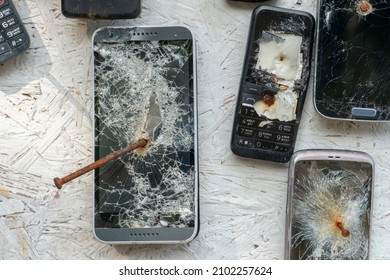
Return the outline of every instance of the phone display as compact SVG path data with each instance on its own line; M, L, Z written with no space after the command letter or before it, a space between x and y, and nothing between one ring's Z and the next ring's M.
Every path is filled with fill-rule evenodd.
M252 12L251 27L249 33L246 52L235 113L231 143L231 148L234 153L241 156L278 162L287 162L290 158L293 151L308 84L310 72L312 45L314 33L314 18L308 13L299 11L267 6L259 6Z
M138 17L141 11L141 0L109 0L111 1L103 0L61 0L61 5L62 13L67 17L84 17L94 19L129 19Z
M30 39L25 27L12 1L10 0L0 0L0 62L3 62L12 58L22 53L28 49L30 45Z
M342 1L334 0L320 0L318 7L318 32L316 81L315 88L315 105L318 112L325 117L339 119L377 120L386 121L390 120L390 36L389 32L390 24L390 1L386 0L346 0Z
M93 36L95 113L95 156L96 160L139 139L148 137L151 143L146 147L128 154L100 168L95 171L94 228L96 237L102 241L112 243L171 243L188 242L196 236L199 227L198 204L197 110L196 93L196 59L195 43L191 33L186 27L104 27L97 30Z
M304 150L294 154L290 162L289 177L289 187L287 203L286 234L286 245L285 255L286 259L322 259L333 260L337 259L350 260L369 259L370 212L371 208L372 190L374 182L374 164L372 158L366 153L350 151L328 150Z

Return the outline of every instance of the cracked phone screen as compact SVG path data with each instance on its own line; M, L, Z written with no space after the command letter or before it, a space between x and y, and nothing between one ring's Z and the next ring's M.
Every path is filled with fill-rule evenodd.
M308 66L310 62L308 58L310 50L310 32L304 19L291 16L291 17L281 20L272 20L270 24L260 32L254 44L254 50L248 70L246 74L245 82L250 85L260 85L264 87L263 93L257 101L252 105L258 116L267 118L265 120L276 120L288 122L296 120L298 101L306 86L306 82L309 75ZM251 104L242 104L248 106Z
M370 163L348 161L308 160L304 160L296 162L291 211L292 218L291 241L290 255L291 259L326 259L330 260L337 259L367 259L369 243L369 221L371 202L372 167Z
M122 38L118 30L107 42L94 42L95 112L95 158L98 159L135 141L146 136L150 138L151 143L148 147L134 151L96 170L95 175L95 227L110 228L194 227L195 215L195 168L194 141L195 137L194 116L193 61L193 53L192 40L132 41L128 33Z
M354 116L353 108L362 108L373 111L368 117L379 120L390 120L390 35L389 31L390 25L390 1L386 0L321 0L319 8L319 15L316 94L316 106L321 113L328 117L348 119L359 118L359 115Z

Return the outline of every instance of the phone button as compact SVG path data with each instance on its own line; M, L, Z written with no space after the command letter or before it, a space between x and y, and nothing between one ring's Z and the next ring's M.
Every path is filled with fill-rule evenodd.
M375 118L377 114L377 110L376 109L368 108L352 108L352 110L351 112L353 117L360 118Z
M7 7L1 10L0 11L0 19L1 19L8 16L13 14L14 13L12 9L9 7Z
M9 4L9 0L0 0L0 7L1 7L5 6Z
M248 118L240 116L239 119L239 124L243 126L250 127L257 127L259 124L259 120L252 118Z
M278 133L279 132L290 134L294 134L294 130L295 126L294 124L278 123L275 124L275 129Z
M253 107L249 106L242 105L241 107L240 114L246 116L253 117L257 117L258 115Z
M281 152L284 153L288 152L291 146L289 145L274 144L273 146L273 150L277 152Z
M25 43L27 38L26 37L23 33L22 35L20 35L14 38L10 41L11 43L12 48L15 48L19 46L24 44Z
M247 128L239 126L238 129L238 135L246 137L254 137L255 133L255 130L250 128Z
M5 43L1 43L0 46L0 54L6 53L6 52L10 51L10 47L7 42L3 42Z
M274 139L274 141L278 143L291 144L292 142L292 141L293 136L292 135L280 134L275 134Z
M8 28L12 26L17 24L18 22L17 18L13 16L13 17L8 18L0 22L0 25L4 28Z
M270 141L272 141L274 136L273 133L271 133L267 131L265 131L259 130L258 132L257 130L255 137L258 139Z
M272 144L271 142L256 140L254 144L256 149L270 150L272 148Z
M243 89L244 92L247 93L258 95L259 95L263 92L264 88L265 87L256 84L250 83L245 83Z
M247 148L253 148L254 142L254 140L243 137L236 137L236 144L239 146Z

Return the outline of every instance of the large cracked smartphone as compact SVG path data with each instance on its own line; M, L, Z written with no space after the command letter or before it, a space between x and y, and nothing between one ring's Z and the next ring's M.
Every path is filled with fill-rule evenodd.
M356 260L369 258L369 247L372 192L374 184L374 163L372 158L364 152L341 150L303 150L295 153L290 160L286 217L285 259L299 259Z
M390 0L321 0L318 5L317 54L314 103L317 110L322 116L332 119L374 121L390 121L390 115L390 11Z
M101 158L142 138L148 138L150 142L148 146L128 154L95 170L94 183L94 232L97 239L109 243L182 243L191 241L197 234L199 228L197 114L196 81L196 54L195 41L192 34L187 28L179 26L167 27L104 27L97 30L93 37L93 44L95 111L95 160Z
M293 152L309 80L310 72L312 46L314 33L314 17L306 12L268 6L259 6L253 11L250 26L246 51L234 118L233 130L231 140L231 151L240 156L278 162L288 162Z

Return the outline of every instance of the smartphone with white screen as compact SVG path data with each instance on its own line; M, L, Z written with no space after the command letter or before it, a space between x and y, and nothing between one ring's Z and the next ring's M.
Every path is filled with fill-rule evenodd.
M290 161L286 215L285 258L296 260L320 259L333 260L356 260L369 258L370 219L372 194L374 183L374 160L367 154L362 152L341 150L305 150L294 153Z
M145 148L134 151L94 171L94 231L97 239L109 243L182 243L191 241L197 234L199 226L198 178L197 110L196 85L196 52L194 36L187 28L179 26L167 27L104 27L97 30L93 37L94 95L95 122L94 126L95 160L141 139L146 132L151 143Z

